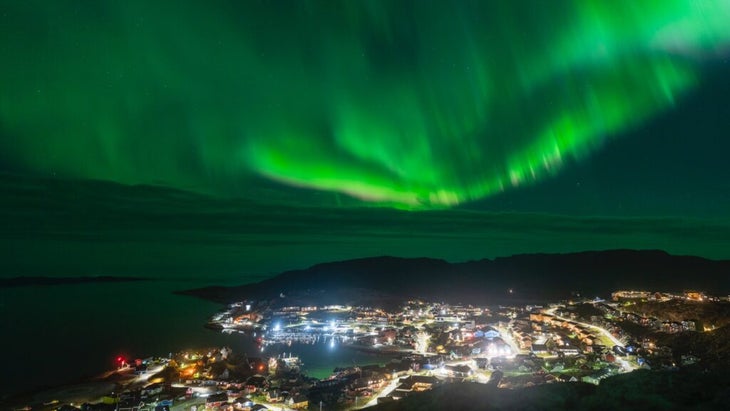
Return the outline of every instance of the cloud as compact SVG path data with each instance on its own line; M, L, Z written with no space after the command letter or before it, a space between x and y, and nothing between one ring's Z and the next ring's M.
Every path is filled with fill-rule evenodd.
M0 190L5 201L0 210L3 273L7 276L24 275L120 274L162 276L210 276L219 277L276 272L326 261L375 255L426 256L458 261L536 252L562 252L617 248L662 249L675 254L690 254L713 258L730 258L730 224L726 221L675 218L571 216L530 213L500 213L457 209L419 212L370 207L317 207L238 199L224 199L153 186L129 186L104 182L52 180L4 175L0 180Z

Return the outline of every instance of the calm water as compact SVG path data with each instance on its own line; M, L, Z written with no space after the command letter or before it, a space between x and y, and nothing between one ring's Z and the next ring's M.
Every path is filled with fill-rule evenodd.
M221 308L219 305L191 297L174 295L170 291L199 287L207 284L185 281L148 281L142 282L11 288L0 289L0 346L6 372L0 373L0 397L52 385L74 382L82 378L95 375L113 367L115 358L120 354L132 358L164 355L186 348L218 346L229 346L235 351L255 356L267 356L285 352L292 352L303 360L305 369L311 376L322 377L328 375L334 367L361 364L387 362L386 358L326 344L267 347L266 352L262 354L248 337L240 335L226 335L202 328L208 317Z
M75 381L82 377L94 375L113 367L117 355L136 357L161 355L190 346L201 346L231 344L233 339L208 331L202 327L207 317L220 308L218 305L194 298L171 294L171 290L195 287L195 282L144 281L140 282L9 288L0 289L0 326L2 337L1 347L12 373L0 373L0 392L4 395L32 389L41 385L53 385Z
M384 364L390 361L392 357L359 351L346 346L338 345L332 346L327 342L323 341L315 344L294 344L290 347L283 345L276 345L267 347L265 352L261 355L268 356L282 354L287 355L291 352L295 355L299 356L304 363L302 369L307 375L319 378L324 378L330 375L335 367L347 367L355 365L378 364Z

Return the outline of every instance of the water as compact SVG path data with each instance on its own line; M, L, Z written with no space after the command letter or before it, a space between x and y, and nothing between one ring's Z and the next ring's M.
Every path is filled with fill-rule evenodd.
M303 363L302 370L309 376L317 378L324 378L330 376L334 368L341 367L348 367L372 364L384 364L390 361L392 356L363 352L339 343L331 345L329 340L322 339L320 342L313 344L305 344L293 343L290 347L284 344L278 344L266 347L265 352L261 355L268 356L291 353L295 356L299 356Z
M207 330L203 326L208 316L220 309L219 305L191 297L174 295L171 291L199 286L199 283L179 281L146 281L122 283L94 283L74 285L8 288L0 289L0 349L10 372L0 373L0 396L31 390L43 386L74 382L112 368L118 355L130 358L165 355L184 348L230 345L235 350L237 346L246 349L244 339L236 339Z
M206 329L202 326L210 316L223 307L217 304L192 297L175 295L171 291L200 287L207 284L190 281L144 281L123 283L96 283L73 285L7 288L0 289L0 352L3 357L5 372L0 373L0 397L72 382L95 375L114 367L116 358L120 355L130 358L161 356L187 348L216 347L227 346L238 352L244 352L251 356L269 356L285 352L301 357L307 374L320 378L328 376L335 367L387 362L387 357L359 352L349 348L321 343L313 345L295 344L290 347L284 345L268 347L263 354L250 338L239 334L229 335Z

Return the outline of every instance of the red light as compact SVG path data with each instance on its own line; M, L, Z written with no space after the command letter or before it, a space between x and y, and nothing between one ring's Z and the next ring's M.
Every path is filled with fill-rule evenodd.
M117 356L117 362L123 362L123 357L119 356L118 358Z

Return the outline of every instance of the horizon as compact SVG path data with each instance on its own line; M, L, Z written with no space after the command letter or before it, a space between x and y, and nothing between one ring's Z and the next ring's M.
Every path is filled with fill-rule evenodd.
M528 253L554 253L614 249L661 249L671 254L730 259L730 169L726 166L730 49L730 7L722 1L706 1L701 8L676 0L636 11L631 1L599 2L591 6L565 0L548 7L523 3L442 4L438 2L379 2L330 5L323 1L278 8L275 4L189 2L175 9L142 1L112 2L88 7L61 1L51 7L31 1L8 5L0 26L0 78L9 86L0 90L0 240L3 276L44 275L112 275L215 278L277 273L323 262L383 255L432 257L460 261Z
M443 409L472 402L457 385L455 399L414 392L459 380L485 389L484 404L529 405L530 399L562 409L659 405L676 409L726 407L728 389L721 384L730 369L730 74L730 0L515 0L290 0L148 1L11 0L3 3L0 13L0 320L7 371L0 376L0 408L44 411L94 409L248 409L248 399L269 409L345 409L406 407Z
M248 276L264 277L325 262L388 255L400 257L430 257L455 262L538 253L559 253L619 249L661 250L674 255L691 255L718 260L730 259L730 220L684 217L560 215L530 212L451 209L412 212L381 207L322 207L261 203L247 199L229 199L154 186L131 186L101 181L90 182L10 176L6 174L0 181L0 191L7 200L3 208L4 277L31 275L51 276L94 275L201 278L212 277L220 279ZM40 251L42 259L34 258Z

